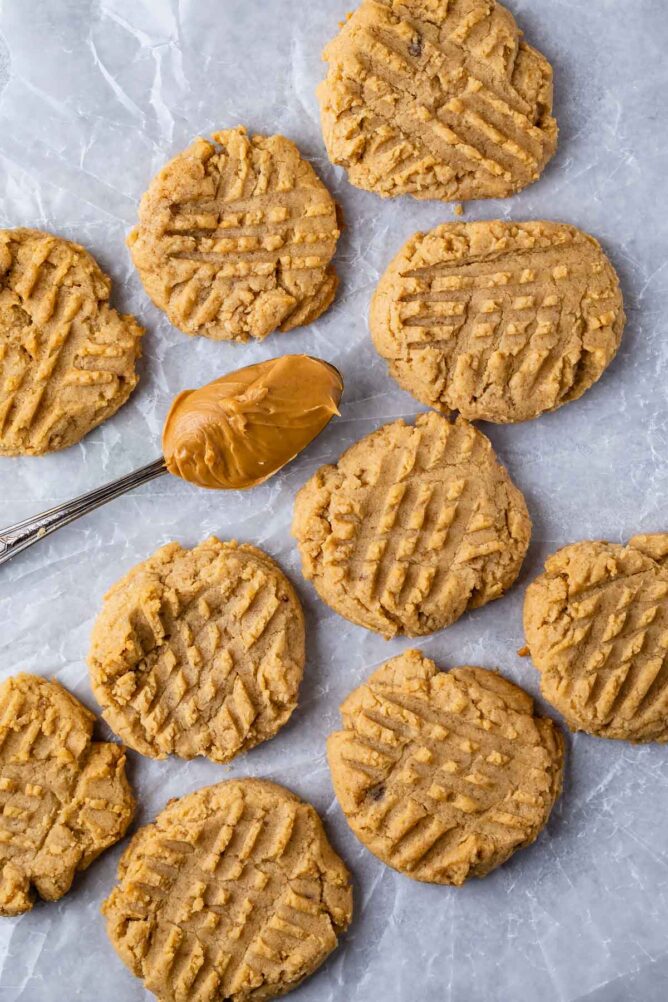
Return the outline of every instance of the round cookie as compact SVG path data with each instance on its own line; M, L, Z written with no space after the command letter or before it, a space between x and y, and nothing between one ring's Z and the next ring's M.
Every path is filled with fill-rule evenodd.
M380 281L372 302L370 324L373 341L398 383L420 401L445 413L457 411L468 419L507 423L528 420L581 396L601 375L619 349L625 321L622 297L616 273L595 239L574 227L552 222L511 223L495 221L445 224L429 232L414 234L393 260Z
M117 411L128 398L139 380L135 370L143 330L132 316L120 314L109 305L111 282L88 252L79 245L41 231L23 228L0 231L0 455L36 455L70 446Z
M557 126L552 114L552 69L541 53L525 43L511 13L493 0L364 0L323 52L329 73L318 89L323 137L331 161L344 167L352 184L385 197L409 194L420 199L456 200L507 197L535 181L557 148Z
M297 494L292 530L298 542L304 576L312 581L322 599L344 618L389 637L403 633L409 636L428 634L451 624L467 609L479 607L502 595L517 578L530 538L531 525L524 498L497 460L489 440L461 417L453 423L433 412L420 415L412 427L401 420L387 424L350 447L334 466L323 466Z
M305 659L304 622L300 602L291 584L271 558L253 546L220 541L213 536L189 551L172 542L138 565L110 589L94 626L88 660L92 687L108 724L132 749L156 759L172 753L187 759L201 755L222 763L272 736L286 723L296 705Z
M419 881L459 885L472 876L482 877L507 860L516 850L535 841L545 825L562 785L563 737L551 719L536 715L530 695L495 672L473 666L441 671L417 650L409 650L385 663L347 697L341 707L344 729L329 736L327 752L335 793L348 822L360 841L384 863Z
M332 304L339 281L331 264L339 234L336 205L322 182L294 144L282 136L248 136L244 127L214 133L211 140L200 138L170 161L152 181L140 204L138 223L127 238L131 254L147 294L176 327L188 334L244 342L252 338L262 339L277 328L285 332L314 320Z
M122 838L133 817L135 802L125 774L126 757L123 748L115 744L91 741L95 717L59 684L33 675L21 674L7 679L0 687L0 915L14 916L32 909L36 892L43 900L57 900L67 893L77 872L86 869L101 852Z
M348 927L352 914L352 893L348 871L331 847L315 809L284 788L263 780L242 779L219 783L170 802L153 823L139 830L120 861L119 883L103 905L109 937L124 962L162 1002L203 1002L265 1000L287 993L314 971L337 946L338 936Z
M635 536L626 547L603 541L584 541L565 546L547 559L544 572L527 588L524 607L524 627L528 651L541 675L541 689L545 698L563 715L570 728L609 738L637 741L668 742L668 534Z

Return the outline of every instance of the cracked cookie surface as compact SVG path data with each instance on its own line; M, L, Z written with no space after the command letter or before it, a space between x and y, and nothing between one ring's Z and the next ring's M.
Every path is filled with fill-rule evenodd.
M564 717L570 728L603 737L637 741L668 742L668 533L634 536L626 546L602 541L583 541L566 546L547 559L544 572L527 588L524 607L524 628L529 653L541 676L542 694Z
M369 318L375 347L387 361L390 374L418 400L445 413L458 412L468 419L506 423L528 420L580 397L602 374L619 348L625 321L622 296L617 275L596 239L569 225L543 221L513 223L494 221L445 224L410 238L386 270L375 292Z
M172 542L138 565L108 591L94 627L88 660L92 687L108 724L130 747L150 757L163 758L172 753L187 759L201 754L221 763L273 736L288 719L296 705L305 659L304 622L300 602L290 582L270 557L253 546L220 541L213 536L190 551Z
M363 844L382 861L417 881L459 885L472 876L481 877L506 861L516 850L533 842L543 829L562 786L563 736L551 719L535 715L532 698L525 691L491 670L465 666L443 671L417 650L409 650L385 663L340 705L344 729L329 736L327 752L335 793L350 827Z
M0 687L0 915L13 916L32 909L36 893L44 900L57 900L68 892L76 873L87 868L101 852L122 838L134 815L134 799L125 774L126 755L122 746L92 740L95 717L58 683L23 673L6 680Z
M276 329L287 331L314 320L332 304L339 281L331 264L339 234L336 205L322 182L294 144L282 136L249 136L243 127L214 133L211 140L200 138L170 161L152 181L140 204L138 222L127 238L131 254L147 294L179 330L219 340L245 341L263 338Z
M487 438L461 417L453 423L433 412L420 415L412 426L400 420L384 426L350 447L335 465L323 466L299 491L294 506L293 533L298 541L304 577L312 581L322 599L343 617L389 637L402 633L411 636L428 634L451 624L468 609L478 607L502 595L517 578L530 538L531 524L523 496L498 461Z
M423 199L457 200L507 197L536 180L557 147L557 126L552 114L552 68L542 54L525 43L511 13L493 0L364 0L323 52L329 71L318 89L323 137L331 161L344 167L352 184L385 197L407 194Z
M0 230L0 455L36 455L71 446L124 405L139 380L134 367L139 356L143 330L133 316L120 314L109 305L111 282L85 248L54 235L31 229Z
M205 1002L269 999L288 992L318 967L336 946L352 917L352 891L348 871L331 846L315 809L284 788L264 780L244 779L224 782L170 802L153 823L139 830L121 860L118 884L102 907L110 939L126 964L162 1002L190 999Z

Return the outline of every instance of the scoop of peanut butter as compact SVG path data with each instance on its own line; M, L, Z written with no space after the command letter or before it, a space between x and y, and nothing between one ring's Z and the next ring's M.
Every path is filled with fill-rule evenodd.
M240 369L195 390L187 390L179 394L172 403L163 428L162 445L167 468L170 472L202 487L216 489L244 489L262 483L290 461L314 439L338 411L343 385L341 377L335 368L324 361L304 355L287 355Z

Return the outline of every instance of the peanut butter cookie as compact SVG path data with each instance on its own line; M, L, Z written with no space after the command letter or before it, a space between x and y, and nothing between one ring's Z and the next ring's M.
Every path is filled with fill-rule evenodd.
M85 248L51 234L29 229L0 230L0 455L39 454L68 447L117 411L128 398L139 380L135 370L143 330L132 316L120 314L108 304L112 284Z
M153 823L137 831L119 865L119 883L103 906L109 937L124 962L162 1002L204 1002L265 1000L287 993L314 971L337 946L339 935L348 927L352 914L352 892L348 872L331 847L315 809L284 788L267 781L244 779L224 782L170 802Z
M533 843L543 829L562 786L563 737L551 719L535 715L532 697L494 671L466 666L444 672L415 649L388 661L348 696L340 708L345 729L329 736L327 750L335 794L354 833L372 853L393 868L419 881L459 885L472 876L482 877L507 860L517 849Z
M549 222L508 223L497 221L442 225L427 233L416 233L397 254L380 281L372 303L370 321L373 340L397 382L420 401L446 413L457 411L468 419L507 422L525 421L581 396L599 378L618 350L626 318L617 274L595 239L572 226Z
M92 687L108 724L130 747L149 757L163 758L172 753L188 759L201 754L221 763L273 736L288 719L296 705L305 659L304 620L297 594L278 566L261 550L212 537L189 551L175 542L167 545L138 565L109 590L94 627L89 658Z
M564 717L571 729L584 731L603 737L637 741L668 742L668 533L633 537L626 546L600 541L577 542L561 549L546 560L544 572L527 589L524 607L524 627L529 652L541 676L542 694Z
M352 184L385 197L406 194L422 199L456 200L507 197L535 181L557 148L557 126L552 114L552 69L542 54L524 42L512 14L494 0L364 0L322 54L328 65L328 75L318 89L323 134L330 160L344 167Z
M287 331L314 320L331 305L339 282L331 263L339 234L336 206L331 195L293 143L281 136L248 136L244 127L214 133L211 140L200 138L173 159L156 175L139 206L139 221L128 237L128 245L146 292L174 325L188 334L243 342L253 338L262 339L277 328Z
M0 687L0 915L14 916L32 909L36 892L44 900L57 900L69 891L75 874L87 868L101 852L121 839L134 815L134 800L125 773L125 752L119 745L91 741L95 717L59 684L33 675L21 674L7 679Z
M411 636L427 634L452 624L465 610L483 605L505 593L517 576L529 543L531 526L524 499L496 458L489 440L461 417L454 424L433 412L419 416L412 427L399 420L380 428L348 449L335 466L323 466L302 488L295 501L293 532L299 544L304 576L312 580L321 598L343 617L389 637L402 633Z

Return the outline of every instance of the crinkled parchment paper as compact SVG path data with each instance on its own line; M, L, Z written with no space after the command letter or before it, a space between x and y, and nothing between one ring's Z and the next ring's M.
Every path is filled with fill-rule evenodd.
M570 739L565 792L539 842L484 880L456 889L419 885L376 862L351 835L334 799L323 752L325 735L338 725L338 703L377 663L411 645L404 640L389 643L331 614L302 579L289 529L293 494L314 470L380 423L421 409L391 382L369 341L366 320L370 295L386 263L412 232L453 218L452 206L402 199L389 202L356 190L326 161L313 90L324 72L319 53L354 0L4 0L0 9L0 225L44 227L86 244L115 280L115 305L135 313L146 326L141 384L124 410L72 449L39 459L0 459L0 525L5 525L144 464L157 454L161 423L172 394L231 369L284 352L308 352L332 360L346 376L343 416L290 468L249 494L206 493L167 477L109 505L0 568L0 678L22 669L56 677L95 709L85 666L91 624L104 592L117 577L169 539L192 545L210 533L257 543L278 559L297 585L308 615L308 664L299 709L278 737L226 768L206 762L154 762L130 753L130 771L140 799L139 823L151 819L167 800L228 776L261 775L284 783L319 807L335 845L355 875L356 912L352 929L328 964L293 996L306 1000L482 1002L663 1002L668 996L668 750L578 736ZM522 577L511 594L420 644L442 666L470 663L497 668L536 694L538 673L520 657L522 593L547 554L566 542L590 536L622 541L635 532L668 529L668 233L666 117L668 22L665 0L508 0L530 40L554 63L561 147L540 182L512 200L467 205L465 218L553 218L577 224L599 236L622 276L629 320L622 350L602 380L580 401L523 426L484 428L527 497L536 529ZM259 132L282 132L297 142L341 202L347 224L336 258L343 285L334 307L313 326L245 347L189 338L172 328L144 295L124 244L140 195L156 170L195 135L239 123ZM113 882L120 845L100 859L64 898L16 920L0 919L0 1001L5 1002L138 1002L148 997L108 944L98 908Z

